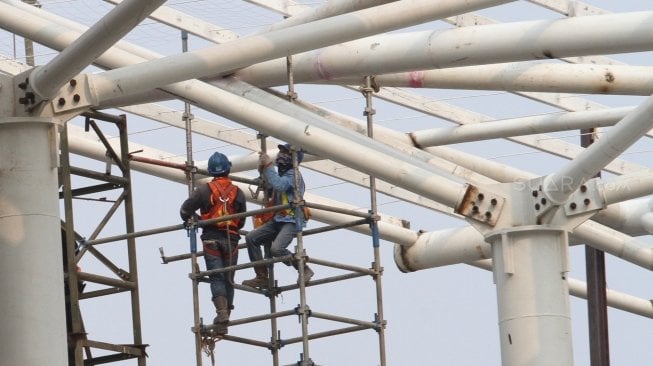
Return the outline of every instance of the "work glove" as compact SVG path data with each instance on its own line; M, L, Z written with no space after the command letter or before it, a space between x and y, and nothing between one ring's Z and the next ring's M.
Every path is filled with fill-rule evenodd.
M261 152L259 155L259 165L258 167L260 172L261 172L266 168L272 165L273 161L267 153Z
M189 219L183 221L183 225L186 230L190 230L196 227L197 221L199 220L199 216L197 214L193 214Z

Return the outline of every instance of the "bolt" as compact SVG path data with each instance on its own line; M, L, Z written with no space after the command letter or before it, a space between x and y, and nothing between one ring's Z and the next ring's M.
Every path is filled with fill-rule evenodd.
M576 209L577 206L576 203L572 202L570 205L570 207L572 210Z
M76 79L71 79L69 83L70 86L74 88L77 84L77 83Z
M486 211L485 214L485 218L488 220L490 220L492 216L492 213L488 211Z
M539 195L538 191L534 190L532 192L532 196L534 197L538 197L538 193Z
M540 210L540 204L538 203L535 204L535 209L538 210Z
M497 199L494 198L490 200L492 201L490 202L492 206L496 206L498 202Z
M587 207L589 205L591 201L589 200L591 199L588 198L584 199L584 203Z
M542 198L541 201L542 205L546 205L547 203L547 202L546 198Z
M484 199L484 194L480 193L477 195L478 200L481 201Z
M80 95L79 94L75 94L73 97L73 101L76 103L78 103L81 99Z
M478 213L479 211L479 207L475 205L474 205L472 209L473 214L474 213Z
M581 185L580 187L580 191L583 192L583 193L587 191L587 187L585 185Z
M26 82L22 82L18 84L18 87L23 90L27 89L27 84Z
M28 104L28 99L24 97L21 97L18 99L19 103L24 105Z
M62 97L61 96L58 100L58 106L62 107L63 106L65 105L65 99Z

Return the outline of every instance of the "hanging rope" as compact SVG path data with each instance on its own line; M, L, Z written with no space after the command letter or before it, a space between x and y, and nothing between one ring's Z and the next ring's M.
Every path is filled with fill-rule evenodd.
M215 366L215 354L214 354L216 342L220 340L221 338L211 335L209 336L203 336L201 340L201 346L203 351L211 360L212 366Z

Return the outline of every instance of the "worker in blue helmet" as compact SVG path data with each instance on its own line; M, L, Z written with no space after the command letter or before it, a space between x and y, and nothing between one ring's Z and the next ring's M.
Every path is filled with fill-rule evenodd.
M213 219L246 211L246 201L245 196L241 189L234 185L228 176L232 165L228 158L223 154L216 152L208 160L207 171L213 176L212 180L205 184L200 184L182 204L180 210L180 217L187 223L197 218L196 210L200 210L199 219L204 220ZM205 261L207 270L219 269L237 264L238 255L238 242L240 238L239 230L244 226L245 218L217 222L203 227L201 237ZM215 331L220 334L226 334L230 313L233 308L234 290L234 271L226 273L213 274L209 276L213 304L215 305L217 315L213 321L216 326Z
M304 227L307 219L303 210L294 210L292 207L275 212L274 218L246 234L246 242L250 261L255 262L263 259L261 246L269 245L271 255L275 258L294 254L287 249L298 231ZM259 160L259 170L265 181L272 189L273 205L281 205L293 202L295 197L295 172L293 165L292 150L290 144L278 145L279 151L273 165L272 159L265 153L260 153ZM254 267L256 276L252 279L243 281L242 285L258 288L268 288L268 269L266 265L258 265ZM305 191L305 185L301 174L297 170L298 192L301 199ZM310 281L314 273L306 264L304 270L304 283ZM298 164L302 162L305 153L296 150L296 155ZM298 262L294 259L283 263L293 266L299 270Z

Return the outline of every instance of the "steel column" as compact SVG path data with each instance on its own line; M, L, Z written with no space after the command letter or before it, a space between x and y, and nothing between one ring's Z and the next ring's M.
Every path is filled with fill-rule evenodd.
M499 316L499 326L502 361L502 366L569 366L573 366L571 323L568 297L569 291L566 277L568 272L567 255L567 233L561 228L538 226L523 226L499 231L490 234L485 238L492 243L494 280L496 284Z
M0 353L4 365L65 365L68 361L67 352L62 245L58 193L58 126L51 119L5 117L0 119L0 173L0 264L3 274L0 278L0 291L3 299L0 303L0 340Z

